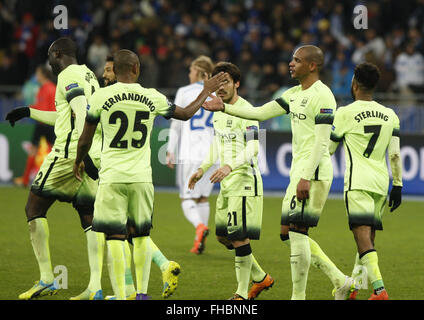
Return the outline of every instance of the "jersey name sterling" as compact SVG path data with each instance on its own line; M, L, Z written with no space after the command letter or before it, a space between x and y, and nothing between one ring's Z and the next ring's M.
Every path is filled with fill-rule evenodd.
M363 120L367 118L377 118L381 119L385 121L388 121L389 117L381 112L372 110L373 111L364 111L360 113L357 114L354 118L358 123L362 120Z
M112 106L116 103L122 101L129 100L133 101L140 102L148 106L151 112L155 110L156 109L152 102L148 97L138 94L136 94L128 92L129 93L123 93L117 94L110 98L106 101L105 102L102 107L104 110L109 111Z

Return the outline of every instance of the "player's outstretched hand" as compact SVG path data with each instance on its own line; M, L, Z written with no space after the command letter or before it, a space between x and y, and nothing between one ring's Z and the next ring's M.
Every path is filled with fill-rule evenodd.
M204 81L204 90L208 91L209 93L210 94L216 91L223 85L228 81L228 74L223 72L220 72L211 78L207 80Z
M209 97L210 99L204 102L202 106L205 109L212 112L220 111L224 111L224 104L221 98L214 95L209 95Z
M12 127L14 126L15 122L16 122L22 119L30 116L30 111L29 107L19 107L14 109L7 114L5 119L10 123Z
M310 182L309 180L301 179L300 179L299 183L298 183L296 192L296 196L299 201L303 201L304 200L309 199Z
M74 161L73 173L77 180L82 181L82 176L84 169L84 162L82 162L78 164L75 162Z
M227 176L231 173L232 169L230 166L226 165L224 165L224 166L218 169L211 175L210 179L211 183L218 183L220 182Z
M200 168L190 177L188 186L192 191L194 188L196 183L202 178L203 174L204 174L203 169Z
M174 169L175 159L174 153L168 152L166 154L166 164L168 168L173 169Z
M400 206L401 202L402 195L401 193L402 187L398 186L393 186L390 193L389 202L390 212L394 212L393 211Z

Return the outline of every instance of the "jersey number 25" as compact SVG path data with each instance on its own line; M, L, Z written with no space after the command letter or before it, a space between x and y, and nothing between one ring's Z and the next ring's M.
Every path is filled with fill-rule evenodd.
M116 124L118 119L120 119L120 126L118 131L113 139L110 144L110 148L119 148L124 149L128 148L128 140L121 140L127 132L129 124L127 115L121 111L116 111L111 114L109 120L109 124ZM150 113L146 111L136 111L134 123L133 128L133 133L138 131L142 133L141 139L131 139L131 146L135 148L142 148L146 141L147 133L147 126L140 121L143 120L149 119Z

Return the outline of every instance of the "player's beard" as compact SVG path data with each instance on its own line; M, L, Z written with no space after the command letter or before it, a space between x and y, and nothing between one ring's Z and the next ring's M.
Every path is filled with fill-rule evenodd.
M222 98L223 102L226 103L230 103L234 96L235 92L234 87L230 95L228 95Z
M110 80L104 78L104 81L105 87L112 85L118 82L117 81L116 79L110 81Z
M58 76L61 71L60 68L59 64L50 64L52 71L52 73L56 76Z

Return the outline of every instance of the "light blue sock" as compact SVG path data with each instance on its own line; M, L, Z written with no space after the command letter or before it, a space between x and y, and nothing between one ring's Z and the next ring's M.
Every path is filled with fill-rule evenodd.
M163 273L165 271L169 263L169 261L162 253L153 241L150 239L151 240L152 256L152 260L160 269Z

